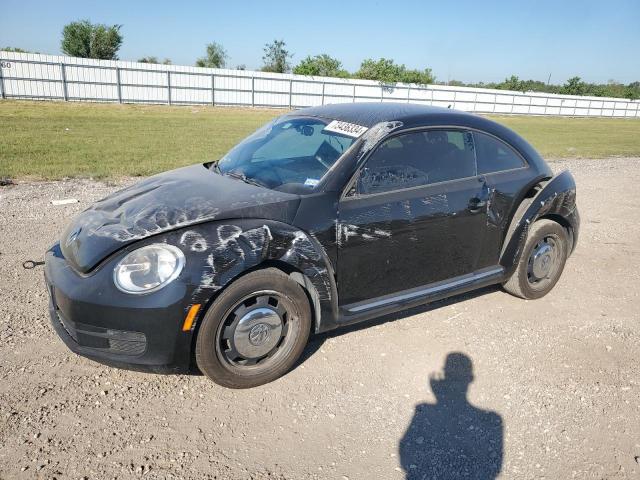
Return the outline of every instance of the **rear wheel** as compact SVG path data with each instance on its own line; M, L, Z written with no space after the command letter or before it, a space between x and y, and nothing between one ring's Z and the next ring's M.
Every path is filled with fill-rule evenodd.
M196 340L196 362L201 371L216 383L231 388L248 388L268 383L283 375L295 364L307 342L311 326L311 311L307 296L298 283L280 270L269 268L250 273L240 278L226 289L207 311Z
M537 299L547 294L555 285L561 276L568 254L568 236L566 230L559 224L551 220L543 219L534 223L529 232L524 249L516 269L508 280L503 285L504 289L514 295L527 299Z

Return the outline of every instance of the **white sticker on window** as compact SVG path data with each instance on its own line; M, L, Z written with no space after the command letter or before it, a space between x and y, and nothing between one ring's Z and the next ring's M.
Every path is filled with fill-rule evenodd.
M323 132L333 132L356 138L360 137L363 134L368 130L368 128L360 125L354 124L347 122L336 120L332 120L323 130Z
M319 183L319 179L307 178L305 182L304 183L305 186L310 186L314 187Z

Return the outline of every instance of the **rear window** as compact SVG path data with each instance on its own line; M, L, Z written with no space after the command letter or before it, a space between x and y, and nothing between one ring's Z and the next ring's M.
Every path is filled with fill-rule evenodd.
M486 174L508 170L519 168L525 166L524 162L521 156L515 152L512 148L503 142L489 135L477 132L473 133L476 147L477 165L479 174Z

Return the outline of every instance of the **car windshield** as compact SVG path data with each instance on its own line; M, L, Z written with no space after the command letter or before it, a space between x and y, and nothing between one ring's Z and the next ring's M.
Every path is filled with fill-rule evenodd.
M230 150L214 167L219 173L239 178L249 183L254 183L272 189L297 193L304 193L312 190L332 166L353 143L355 138L327 129L329 122L319 118L301 117L283 117L275 120L261 128Z

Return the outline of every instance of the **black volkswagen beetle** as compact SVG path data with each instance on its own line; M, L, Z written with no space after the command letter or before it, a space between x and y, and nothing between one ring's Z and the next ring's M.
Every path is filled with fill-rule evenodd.
M526 299L540 298L552 289L577 241L579 225L574 180L568 171L555 175L534 149L516 133L486 118L451 110L408 104L360 103L325 106L290 112L270 122L236 146L218 162L196 165L156 175L99 201L79 215L47 253L45 275L51 299L50 312L55 330L72 351L109 365L161 372L185 372L197 367L215 382L233 388L252 387L274 380L294 366L310 335L493 284L502 284L508 292Z

